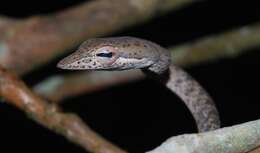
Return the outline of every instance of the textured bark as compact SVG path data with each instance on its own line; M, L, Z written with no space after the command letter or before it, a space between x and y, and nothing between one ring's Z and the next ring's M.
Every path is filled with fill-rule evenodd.
M254 149L260 145L260 120L257 120L230 127L220 129L215 131L198 134L189 134L173 137L164 142L162 145L151 151L146 153L245 153L250 151ZM256 153L258 150L251 152L252 153Z

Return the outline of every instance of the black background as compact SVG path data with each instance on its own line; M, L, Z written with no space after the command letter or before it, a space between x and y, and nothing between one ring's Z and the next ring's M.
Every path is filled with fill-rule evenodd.
M91 127L108 139L125 149L131 152L142 152L153 149L169 137L180 134L196 132L195 124L189 112L180 99L162 86L147 78L146 80L120 85L104 90L98 92L85 94L81 96L68 99L62 104L65 111L78 113ZM135 26L116 33L113 36L129 35L149 39L167 47L196 39L205 36L225 31L249 24L258 22L260 18L260 12L259 5L253 1L208 1L199 2L150 21L144 24ZM228 126L252 120L258 119L260 116L259 105L259 95L260 75L258 74L260 63L260 49L255 48L247 54L234 59L228 59L207 63L185 69L200 82L205 87L215 100L219 109L223 126ZM40 126L29 119L22 112L4 103L0 103L0 152L12 152L16 151L29 153L40 152L72 152L76 153L85 152L81 148L69 142L62 137ZM33 15L51 13L84 2L79 0L48 0L28 1L11 0L7 1L1 1L0 10L0 14L20 18L27 17ZM62 71L55 68L56 61L46 66L27 75L23 78L30 86L53 73L62 73Z

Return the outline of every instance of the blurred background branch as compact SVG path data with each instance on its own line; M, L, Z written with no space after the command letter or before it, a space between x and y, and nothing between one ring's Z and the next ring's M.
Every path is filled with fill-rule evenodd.
M90 129L77 115L66 113L61 112L57 106L49 103L36 95L20 80L14 75L10 73L4 69L0 67L0 96L5 99L6 102L20 109L26 113L29 117L43 126L57 133L62 135L71 141L79 145L88 151L96 153L126 153L126 152L118 148Z
M186 66L204 62L213 61L223 58L233 58L241 55L249 51L254 48L260 47L260 23L254 23L256 24L249 25L220 34L206 37L201 39L199 39L193 42L170 48L173 52L171 57L176 64Z
M85 93L97 91L117 84L120 84L132 81L135 81L139 79L144 78L144 76L142 72L138 70L130 70L132 71L127 72L129 71L115 72L117 71L111 72L102 71L96 72L75 72L75 74L59 75L50 77L43 81L38 84L33 88L36 93L47 99L52 101L53 102L61 102L66 98L73 96L74 96Z

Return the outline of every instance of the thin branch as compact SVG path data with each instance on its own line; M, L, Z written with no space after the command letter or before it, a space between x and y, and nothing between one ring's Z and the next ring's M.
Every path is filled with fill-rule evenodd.
M53 102L61 102L62 99L72 96L75 96L80 94L83 92L93 92L99 90L121 83L128 82L132 80L136 80L144 77L143 73L140 72L142 71L136 70L137 71L131 70L131 72L127 72L125 71L119 72L115 71L111 72L102 71L96 72L84 72L67 75L62 75L51 77L44 81L38 84L34 87L34 91L44 97L52 101Z
M32 92L26 86L26 85L12 74L8 73L4 68L0 68L0 96L4 98L9 104L11 104L27 113L27 115L37 122L46 127L62 135L71 141L81 146L87 150L91 152L98 153L126 153L126 152L118 148L112 144L107 141L99 135L93 131L85 124L82 121L79 117L73 114L65 113L61 112L56 105L50 104L39 97Z
M152 151L146 153L198 153L196 152L205 153L245 153L250 151L260 146L260 120L257 120L230 127L220 129L215 131L198 134L190 134L182 135L170 138L161 145ZM255 151L250 153L256 153Z
M0 64L6 68L11 70L19 74L23 74L48 62L56 57L69 51L69 49L74 47L85 39L98 36L105 35L132 25L143 22L155 16L180 7L196 1L197 0L164 0L164 4L172 4L165 8L165 5L159 5L161 0L96 0L94 1L86 2L74 7L54 14L42 16L34 16L15 23L10 23L6 28L1 30L3 32L0 37Z
M202 39L189 43L184 44L179 46L173 47L169 50L173 51L172 57L173 61L177 64L186 66L204 62L207 61L212 61L223 58L231 58L236 57L240 55L249 51L253 48L260 47L260 23L256 23L251 25L250 25L223 33L218 35L208 36Z
M233 58L253 50L249 50L250 48L259 47L260 45L260 23L251 25L227 32L220 34L211 36L189 43L175 47L171 47L170 49L172 52L172 61L176 64L182 66L187 66L194 65L208 61L213 61L224 58ZM77 73L73 75L65 76L57 76L51 77L37 85L35 88L36 92L44 97L53 101L60 101L64 98L71 96L77 95L82 93L94 91L106 88L112 85L118 84L124 82L131 81L144 78L140 73L125 72L117 73L95 72L90 72L88 73ZM93 78L98 78L102 75L106 76L106 78L99 79L99 81L93 80ZM116 80L115 79L119 74L120 79Z

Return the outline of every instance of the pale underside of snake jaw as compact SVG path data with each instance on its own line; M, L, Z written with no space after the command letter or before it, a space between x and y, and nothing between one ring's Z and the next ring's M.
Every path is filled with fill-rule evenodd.
M96 61L94 56L89 59L85 58L83 58L77 61L67 64L60 64L64 62L62 61L57 65L59 68L71 70L106 70L111 71L118 70L118 71L122 70L137 69L144 68L148 67L154 63L146 58L138 59L132 58L128 58L120 57L115 61L111 64L107 65L107 64L105 65Z
M168 79L164 81L166 87L167 87L182 99L191 112L197 124L197 126L200 132L212 130L220 127L220 124L218 112L213 101L207 92L200 85L200 84L180 68L174 65L170 65L170 55L169 51L158 45L150 41L132 37L117 37L113 38L100 38L88 40L81 45L78 50L58 63L58 67L63 69L78 70L117 70L138 69L142 69L157 75L158 77L166 73L163 72L170 72Z

